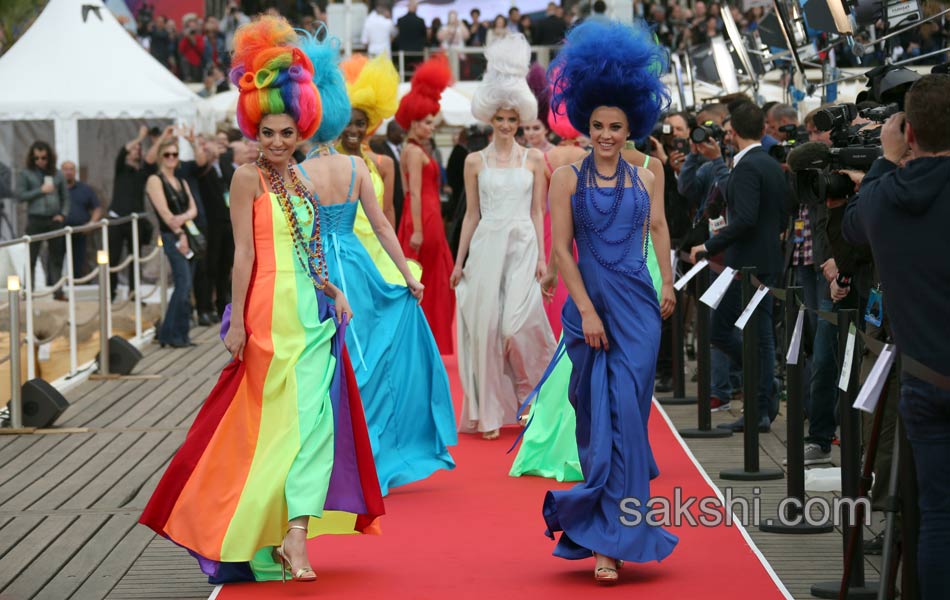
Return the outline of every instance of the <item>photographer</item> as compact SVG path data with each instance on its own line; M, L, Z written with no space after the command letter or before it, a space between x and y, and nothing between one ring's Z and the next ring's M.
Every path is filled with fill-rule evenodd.
M904 111L889 118L881 132L883 155L868 171L854 200L848 204L843 225L844 236L850 243L871 245L886 297L882 303L900 352L943 376L950 376L950 351L945 328L950 319L950 264L947 260L950 246L945 231L950 215L950 75L924 75L907 92ZM945 564L950 545L950 391L903 372L901 378L900 415L913 451L917 474L920 512L918 571L922 599L950 598L950 573ZM909 147L912 159L903 168L896 166Z

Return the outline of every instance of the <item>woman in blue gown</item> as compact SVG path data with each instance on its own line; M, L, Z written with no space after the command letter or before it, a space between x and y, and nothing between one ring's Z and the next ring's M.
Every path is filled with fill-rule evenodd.
M363 404L382 494L386 496L391 488L418 481L441 469L454 469L455 463L447 448L458 443L448 377L434 337L419 303L425 291L410 269L394 232L377 200L369 170L362 159L340 154L322 155L317 151L316 156L303 162L299 167L319 203L320 235L331 283L349 291L354 316L347 329L346 338ZM340 42L331 36L319 41L313 36L306 36L301 46L314 65L314 81L322 97L323 121L312 141L323 146L335 140L350 121L351 109L342 74L337 67ZM378 239L405 279L405 286L387 283L354 231L357 207L361 205ZM348 189L347 197L337 197L325 192L334 189Z
M649 443L647 425L651 407L656 359L659 347L661 319L672 312L674 301L670 264L659 261L663 283L659 303L646 264L648 230L658 256L669 256L669 238L661 198L653 194L653 174L622 159L621 152L627 139L639 139L648 135L669 97L659 78L665 56L645 27L587 22L573 30L549 71L555 79L552 107L592 140L593 152L579 162L558 169L552 177L550 199L553 235L552 248L571 297L562 311L563 341L573 366L568 395L576 413L576 437L584 481L569 490L547 492L542 511L551 537L561 531L554 554L567 559L596 558L594 577L600 583L616 583L620 562L661 560L671 553L678 538L646 520L651 478L658 474ZM572 250L575 240L579 257L575 260Z

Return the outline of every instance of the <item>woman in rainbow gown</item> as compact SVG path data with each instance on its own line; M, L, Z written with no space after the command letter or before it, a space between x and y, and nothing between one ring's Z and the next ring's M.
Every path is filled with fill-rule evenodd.
M347 82L346 89L352 109L349 121L335 147L342 154L361 157L368 167L375 194L386 218L394 229L396 224L393 200L394 179L396 175L393 158L375 153L369 147L368 140L384 120L393 116L398 108L398 75L389 56L381 55L369 61L362 55L354 55L341 66ZM397 285L405 285L404 277L379 241L362 207L358 205L354 231L386 282ZM421 278L421 268L417 262L409 260L410 271L416 279Z
M143 512L140 521L193 554L212 582L281 579L316 580L307 555L306 538L324 534L376 533L384 510L358 390L344 341L345 326L352 314L343 293L327 279L325 257L319 244L321 223L316 200L290 167L295 143L312 135L322 121L321 98L312 81L313 65L297 45L298 38L284 19L265 17L237 31L231 78L239 88L238 121L245 136L260 141L261 155L256 164L239 167L232 181L230 204L236 247L232 288L233 308L223 341L232 356Z
M361 158L335 153L306 160L299 167L303 179L310 181L319 204L322 248L328 262L329 280L344 291L357 316L345 332L364 408L382 495L387 495L391 488L422 480L440 469L452 470L455 464L447 448L457 443L451 394L446 370L419 301L428 293L412 273L393 230L377 200L369 169ZM314 79L323 100L324 121L313 140L322 145L335 140L351 121L351 108L342 74L335 64L338 55L336 38L329 37L320 42L308 35L302 47L316 67ZM354 231L359 208L364 211L374 238L402 279L401 285L387 282Z
M601 584L616 583L621 561L644 562L665 559L674 549L678 538L646 520L651 478L657 474L647 432L662 318L671 314L675 301L669 262L659 261L662 283L659 303L647 269L648 233L661 257L670 253L662 198L655 193L653 173L627 162L621 154L626 140L646 137L669 97L659 78L666 57L644 25L586 22L571 31L550 70L557 72L552 103L556 110L563 108L574 128L589 132L594 150L582 160L556 170L551 180L552 248L570 294L562 313L563 345L572 363L568 397L576 412L576 438L584 481L567 490L547 492L542 511L551 539L560 531L554 555L572 560L595 557L594 579ZM639 523L620 508L633 509L625 499L639 500ZM577 241L577 260L572 252Z

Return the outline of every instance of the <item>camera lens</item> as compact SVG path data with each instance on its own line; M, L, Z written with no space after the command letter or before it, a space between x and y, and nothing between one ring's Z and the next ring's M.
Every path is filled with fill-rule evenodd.
M709 132L705 128L700 126L692 129L690 133L690 138L695 144L700 144L706 141L709 137Z

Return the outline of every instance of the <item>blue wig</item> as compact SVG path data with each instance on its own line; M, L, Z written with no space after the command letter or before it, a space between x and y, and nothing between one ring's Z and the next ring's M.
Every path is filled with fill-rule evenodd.
M551 105L555 114L566 114L574 128L589 135L591 114L599 107L607 106L619 108L628 118L631 139L640 140L649 135L661 113L670 103L669 91L659 78L668 65L667 51L657 44L651 31L641 23L630 25L614 22L586 21L569 32L565 45L547 70L553 89Z
M323 108L323 121L311 140L319 144L328 143L339 137L351 119L351 107L347 93L343 75L339 68L340 56L340 40L324 32L323 40L318 39L322 31L318 29L315 35L303 30L298 30L300 48L313 64L313 81L319 91Z

